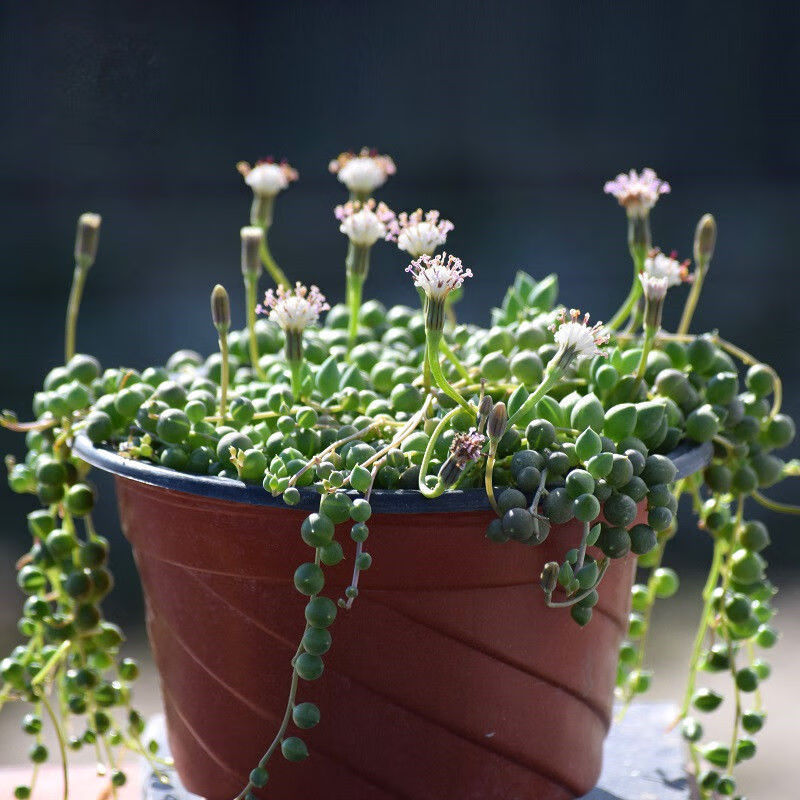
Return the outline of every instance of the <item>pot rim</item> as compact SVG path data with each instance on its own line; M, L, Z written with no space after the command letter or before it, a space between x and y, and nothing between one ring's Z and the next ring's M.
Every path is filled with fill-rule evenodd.
M280 497L274 497L257 484L249 484L233 479L183 473L170 468L125 458L107 448L96 447L83 432L74 437L73 450L83 461L103 471L142 483L174 491L230 502L311 511L318 509L319 495L315 489L299 488L301 499L295 506L287 506ZM462 490L450 490L437 498L429 499L417 490L374 490L369 498L374 513L431 513L489 511L491 507L485 492L482 488ZM684 478L701 470L709 463L713 454L713 447L710 442L700 444L684 441L668 455L678 470L677 479ZM351 491L352 496L359 496L357 492Z

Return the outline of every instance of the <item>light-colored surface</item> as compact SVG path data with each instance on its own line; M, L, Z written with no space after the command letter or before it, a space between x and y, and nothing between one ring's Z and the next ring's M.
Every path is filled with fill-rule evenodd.
M741 791L752 798L790 798L796 796L796 786L791 769L786 769L798 756L797 742L800 731L796 709L800 707L800 685L796 672L797 657L800 652L800 587L783 590L776 598L775 605L780 613L774 622L783 635L778 645L765 655L773 668L773 676L763 684L763 698L769 717L764 730L756 737L759 748L758 756L738 769ZM648 665L659 664L648 701L676 701L682 696L687 658L699 612L696 598L699 586L686 583L676 598L659 602L654 613L654 636L649 649ZM20 732L19 722L26 709L13 703L0 712L0 765L17 765L25 761L29 738ZM142 660L142 675L137 684L135 697L137 705L147 717L159 711L159 705L156 674L140 631L126 648L126 653ZM703 721L709 736L727 740L731 710L729 688L724 677L702 675L701 685L718 686L729 693L720 710L713 715L705 715ZM17 610L16 600L4 592L0 602L0 631L12 630ZM77 755L76 762L85 764L91 760L91 752L85 751ZM59 794L36 792L37 800L57 798ZM93 794L75 795L76 800L93 800ZM8 791L0 783L0 798L8 797Z

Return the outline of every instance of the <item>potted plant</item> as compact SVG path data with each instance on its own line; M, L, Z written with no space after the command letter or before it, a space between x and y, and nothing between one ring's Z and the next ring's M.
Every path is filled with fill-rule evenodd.
M650 685L644 649L652 606L677 591L678 577L661 563L684 495L714 546L680 718L703 797L735 795L734 767L756 753L755 735L766 719L757 688L770 672L759 651L775 643L764 549L770 541L765 525L749 516L746 500L792 514L761 491L799 468L773 454L794 438L794 423L782 412L778 373L716 334L692 335L689 328L714 251L716 222L705 214L695 233L694 268L651 247L650 210L671 188L650 170L620 175L604 187L626 209L633 276L630 293L606 327L556 304L557 280L519 273L486 327L456 323L452 305L472 271L441 251L453 226L434 211L395 214L372 196L395 171L391 158L366 151L340 155L329 167L351 194L335 213L346 242L346 304L331 308L317 287L291 286L267 246L276 198L298 175L288 164L238 165L253 194L250 222L241 232L246 327L233 331L227 292L218 284L210 297L220 350L207 357L182 349L160 367L103 369L94 357L75 353L75 329L83 285L97 254L100 218L89 213L79 218L63 365L52 368L34 399L34 421L24 423L5 411L3 425L27 433L25 460L7 459L11 489L35 495L43 507L27 515L33 546L18 564L17 581L26 596L19 628L25 641L0 663L0 703L17 699L32 706L22 725L31 739L32 780L14 795L32 797L38 765L49 757L41 738L45 723L56 730L68 796L67 752L93 746L112 793L126 781L118 753L126 748L158 762L129 691L138 666L119 654L123 633L102 616L101 601L111 587L107 542L92 525L91 465L115 474L122 526L133 546L147 599L149 633L161 678L172 752L187 788L213 800L263 797L556 799L580 796L596 781L615 688L623 707ZM420 292L420 310L363 299L372 248L381 240L394 242L411 262L406 270ZM729 741L705 742L700 719L721 705L733 715ZM678 332L660 329L665 296L690 284ZM705 672L730 673L730 698L702 687ZM257 304L263 266L277 284Z

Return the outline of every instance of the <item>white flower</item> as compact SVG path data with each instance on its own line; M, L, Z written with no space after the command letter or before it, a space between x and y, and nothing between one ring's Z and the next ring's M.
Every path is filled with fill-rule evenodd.
M383 203L376 205L374 199L370 199L364 203L357 201L350 201L335 208L335 216L340 222L340 232L346 235L355 246L370 247L379 240L387 237L389 223L394 220L394 213Z
M580 356L592 356L605 354L599 347L609 341L609 334L598 321L593 327L588 325L590 315L587 312L581 320L581 312L577 309L571 309L567 320L566 311L562 310L554 323L550 326L550 330L554 332L554 338L561 351L568 356L568 360ZM556 355L554 359L560 357Z
M453 290L461 286L465 278L473 276L471 269L464 269L461 260L446 253L442 253L434 257L423 255L408 266L405 270L413 275L415 285L423 290L428 298L435 301L442 301Z
M683 282L690 282L694 279L687 269L690 263L688 259L681 262L677 260L675 252L667 256L657 249L653 249L645 260L643 268L644 274L656 278L666 278L668 288L676 286Z
M438 211L432 210L423 215L421 208L410 214L401 212L389 227L388 238L397 242L398 248L409 253L414 258L418 258L423 255L433 255L437 248L445 244L448 232L454 228L453 223L448 220L439 220L440 215Z
M329 171L337 175L339 180L354 194L365 196L370 194L377 188L384 184L388 176L393 175L396 170L393 160L387 155L380 155L364 147L358 155L351 152L343 153L329 163Z
M658 277L644 272L639 275L639 279L642 285L645 297L649 301L663 301L670 285L667 277Z
M299 178L297 171L285 162L277 163L271 160L259 161L252 167L246 162L242 161L237 164L237 169L244 178L246 184L253 190L254 194L264 197L273 197L289 186L290 182L295 181Z
M672 190L668 183L659 179L654 170L646 167L640 175L633 169L627 174L621 173L614 180L606 182L604 186L604 192L613 195L626 210L629 216L640 217L646 216L656 203L660 195L668 193Z
M285 331L301 332L308 326L316 323L322 311L329 310L330 306L317 287L313 285L309 289L298 281L293 291L280 285L275 292L271 289L266 292L264 304L257 307L258 313L263 314L269 312L269 318Z

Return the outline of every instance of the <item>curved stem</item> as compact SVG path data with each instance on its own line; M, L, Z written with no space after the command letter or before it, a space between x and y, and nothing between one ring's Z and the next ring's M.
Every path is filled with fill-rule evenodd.
M642 351L635 378L636 382L635 387L634 394L638 389L644 377L647 366L647 359L652 349L657 332L656 328L646 327Z
M493 481L493 472L496 456L495 448L492 448L487 457L484 476L484 484L486 493L493 510L500 516L499 508L494 494Z
M442 371L439 361L439 355L441 335L441 331L434 331L427 328L426 333L427 340L426 349L427 360L430 366L432 376L441 390L459 405L473 416L476 416L476 412L452 386L447 380Z
M248 338L249 355L252 368L260 379L264 380L266 376L264 370L260 367L259 362L258 344L255 330L257 297L258 287L258 279L256 275L248 273L244 279L245 283L247 312Z
M558 380L562 374L562 370L558 366L551 368L555 357L548 365L543 378L540 384L535 391L531 394L514 414L509 417L508 424L509 428L517 420L533 410L535 405L550 389Z
M73 274L73 277L67 309L65 328L65 365L74 356L75 352L76 328L80 305L86 278L88 270L76 264Z
M570 607L576 604L591 594L601 582L608 568L610 561L606 556L603 561L599 571L598 577L594 585L580 594L565 601L552 601L546 597L546 605L551 608L559 608Z
M785 504L768 498L756 490L751 495L755 501L764 507L776 512L793 515L800 515L800 506L789 504Z
M606 326L609 330L616 330L630 315L634 308L642 292L642 288L641 283L636 276L635 276L627 297L614 316Z
M277 286L283 286L288 289L290 286L288 279L273 257L269 248L268 241L268 236L269 226L264 226L264 236L260 246L260 256L263 264Z
M459 406L447 412L438 423L431 436L426 447L420 467L418 482L419 491L428 498L434 498L440 496L446 488L439 479L435 487L430 488L426 485L425 480L429 464L432 458L436 443L451 419L460 411Z

